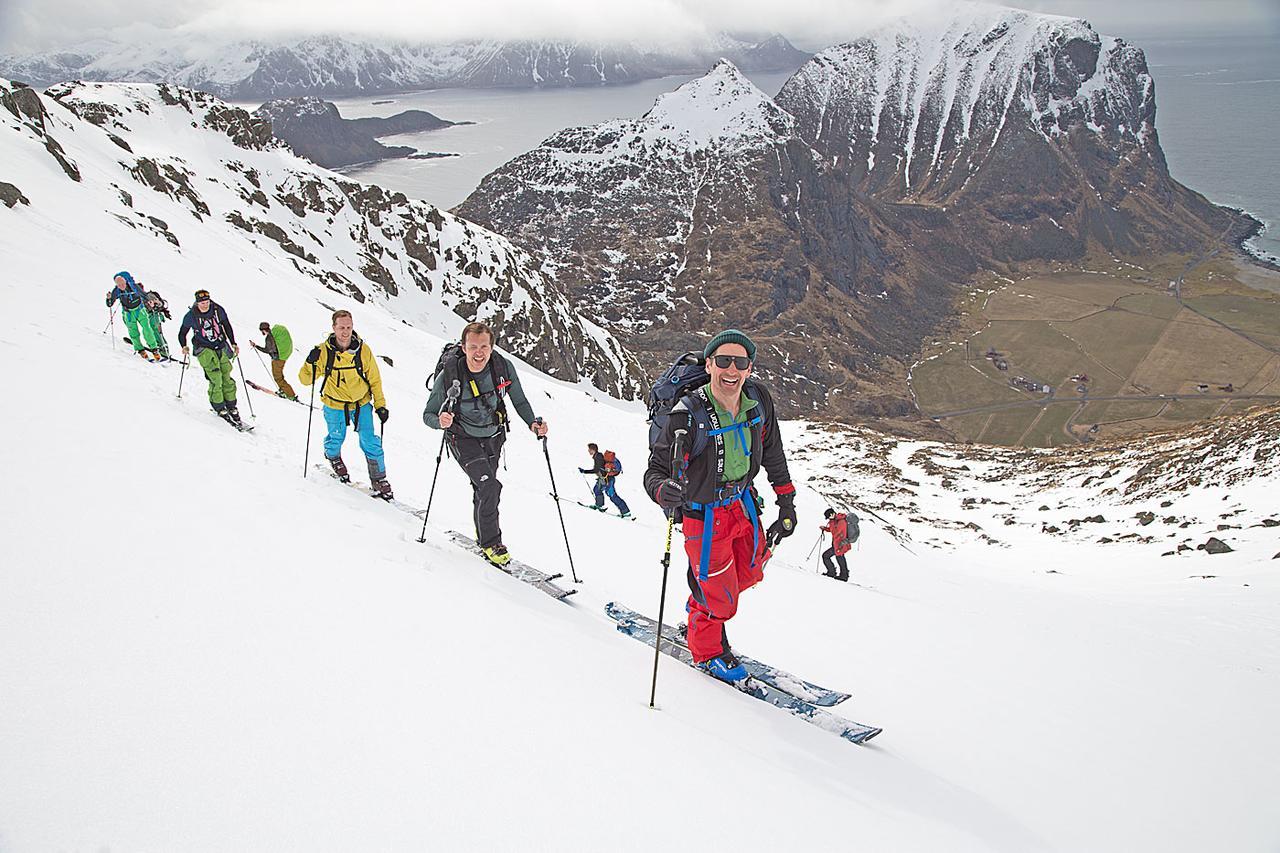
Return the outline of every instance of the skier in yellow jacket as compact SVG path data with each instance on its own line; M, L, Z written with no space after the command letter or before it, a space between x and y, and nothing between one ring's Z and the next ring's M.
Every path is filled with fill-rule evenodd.
M349 473L340 455L349 423L358 433L360 446L366 457L371 483L377 495L389 500L394 496L387 480L381 437L374 430L373 420L375 415L383 425L389 417L376 358L370 349L354 331L351 312L339 310L332 314L332 335L311 350L299 372L299 380L308 387L321 377L320 394L327 431L324 446L325 456L340 481L349 482Z

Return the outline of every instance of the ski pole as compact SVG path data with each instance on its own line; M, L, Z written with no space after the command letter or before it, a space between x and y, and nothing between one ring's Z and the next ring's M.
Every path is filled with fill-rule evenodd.
M562 529L572 575L575 584L582 583L576 574L566 529L563 519L563 515L557 491L550 459L546 436L542 435L538 437L542 444L547 464L552 490L551 496L553 497ZM534 423L541 424L543 419L537 418Z
M812 557L818 546L822 541L823 537L823 533L820 532L819 536L817 540L807 556L806 560Z
M439 471L442 459L448 431L442 427L442 436L435 467L428 503L424 514L422 532L418 540L421 544L426 542L425 536L427 524L433 501ZM460 381L455 378L447 392L447 398L438 415L450 409L460 395Z
M114 304L110 308L109 327L113 350L116 350L116 342L114 332ZM108 330L104 329L104 333Z
M239 369L242 379L242 386L245 393L245 398L248 405L251 416L256 419L256 415L253 410L251 397L247 393L248 387L244 375L242 362L236 353L235 359L239 367Z
M315 386L315 365L312 363L313 371L313 376L311 384L306 444L304 450L304 480L307 476L312 419L314 412Z
M274 382L274 375L267 366L264 361L262 357L261 353L256 346L253 346L254 351L258 358L265 372L272 376Z
M663 569L658 616L658 628L655 640L655 654L651 685L650 709L654 708L656 699L656 684L665 611L665 601L671 554L671 543L676 511L676 509L668 510L668 522L665 549L661 564ZM684 429L677 429L673 443L671 469L674 478L682 479L679 471L680 453L680 446L686 433Z
M181 400L181 392L186 370L189 363L189 356L182 361L182 369L180 375L180 381L177 398Z

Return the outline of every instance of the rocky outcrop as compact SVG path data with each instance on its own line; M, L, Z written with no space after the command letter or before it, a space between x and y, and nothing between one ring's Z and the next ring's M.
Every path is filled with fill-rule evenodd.
M417 150L408 146L387 146L378 142L376 137L404 133L432 130L454 125L427 112L416 110L403 112L388 118L343 119L335 104L313 97L272 100L254 112L254 116L269 123L272 134L289 145L294 152L326 168L335 168L385 159L412 156Z
M742 35L716 34L676 46L594 43L573 41L513 41L473 40L450 43L372 42L334 36L316 36L285 41L234 41L212 46L207 35L161 34L147 52L139 54L135 45L101 41L38 55L0 57L0 74L46 86L66 80L163 81L210 92L231 100L265 100L308 95L334 97L450 86L492 87L593 86L623 83L669 75L698 73L720 56L727 56L750 70L786 71L796 68L808 57L779 35Z

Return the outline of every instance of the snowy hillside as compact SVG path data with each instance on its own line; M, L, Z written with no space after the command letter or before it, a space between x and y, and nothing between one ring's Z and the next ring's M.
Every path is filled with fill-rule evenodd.
M2 178L14 190L13 215L33 228L54 227L98 251L112 251L125 233L141 240L132 254L141 277L172 300L222 275L288 282L325 301L340 293L365 304L392 304L405 321L436 329L461 328L464 316L478 315L498 324L507 347L561 378L583 378L624 396L636 393L632 362L611 335L574 314L557 285L539 270L532 259L499 236L424 203L343 178L296 157L271 137L269 125L208 95L161 84L64 84L41 96L33 90L0 82L0 145L8 171ZM194 284L186 272L169 279L155 273L169 265L201 269L206 277ZM196 263L214 247L214 261Z
M634 524L601 517L568 503L562 508L582 584L569 604L556 602L445 543L442 531L469 523L467 484L451 461L442 466L427 545L417 544L419 521L314 472L302 479L307 408L252 391L257 430L240 435L209 414L199 375L169 366L146 364L110 343L101 296L113 271L127 265L150 281L210 285L247 341L259 319L288 323L303 346L326 333L328 309L277 260L242 261L220 230L184 228L183 253L156 254L151 236L121 227L110 245L86 243L71 212L33 227L30 209L0 207L8 369L38 389L23 417L5 419L0 463L9 477L0 601L0 839L5 849L647 849L670 841L745 849L858 846L880 850L1269 850L1275 843L1280 700L1279 576L1257 543L1228 554L1161 559L1140 548L1077 548L1074 568L1059 564L1060 546L1021 538L1005 550L949 534L950 551L904 547L870 513L850 562L856 587L819 578L806 558L825 500L804 484L840 472L839 490L864 500L885 487L801 425L783 425L795 462L801 524L733 622L735 645L750 654L854 694L838 712L886 727L873 745L858 748L663 659L656 712L647 709L651 652L613 629L600 610L612 599L655 613L664 521L638 491L646 432L639 409L523 369L531 401L552 426L548 448L562 495L583 498L584 442L601 441L628 462L621 489L640 515ZM360 334L396 365L382 368L392 417L385 427L388 473L403 501L425 506L439 436L421 426L422 384L443 338L390 312L397 305L328 294L327 302L354 310ZM554 572L568 569L544 460L533 437L516 431L509 441L503 500L505 540L519 557ZM44 173L23 172L35 211L65 179L51 157ZM1236 495L1276 486L1249 440L1227 464L1262 475ZM712 821L705 807L707 785L729 783L738 797ZM678 615L683 596L677 572L666 611ZM260 383L267 372L247 353L242 369ZM938 534L902 520L915 540Z
M720 56L730 56L752 70L794 70L808 57L777 34L754 37L717 33L668 45L634 43L602 44L567 41L518 41L472 40L438 44L377 41L329 35L274 41L220 39L203 34L161 32L143 42L102 39L34 55L0 57L0 75L42 86L71 79L172 83L243 101L307 95L334 97L450 86L596 86L695 72Z

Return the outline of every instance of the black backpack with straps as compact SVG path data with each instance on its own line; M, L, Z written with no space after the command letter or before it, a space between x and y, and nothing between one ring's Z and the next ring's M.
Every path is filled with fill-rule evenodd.
M425 383L429 394L436 378L441 377L447 382L458 381L464 398L468 395L477 399L483 396L471 380L464 381L463 373L468 371L464 366L465 354L460 343L454 342L445 346L442 350L434 370ZM509 423L504 399L507 389L511 383L509 377L511 370L508 361L495 350L490 355L488 366L497 400L497 404L493 412L499 426L505 431L509 431Z
M672 409L686 396L694 396L690 410L692 433L688 452L691 457L702 453L707 443L711 426L703 400L696 399L695 393L711 380L705 368L705 361L699 353L688 352L676 359L651 387L647 398L649 431L649 446L651 450L662 434L670 419ZM747 379L742 388L748 398L759 403L761 399L753 380ZM762 410L760 417L763 435L765 427Z

